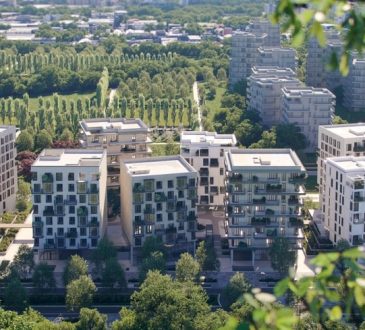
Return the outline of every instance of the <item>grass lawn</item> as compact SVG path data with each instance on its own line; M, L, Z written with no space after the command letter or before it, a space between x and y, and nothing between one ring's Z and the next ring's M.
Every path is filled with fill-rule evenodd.
M309 176L307 177L305 185L307 193L308 192L318 192L317 183L317 176Z
M76 103L79 98L84 102L87 98L91 99L95 94L93 91L92 93L78 94L78 93L63 95L59 94L60 98L60 100L65 99L68 103L72 100ZM39 109L38 97L34 97L36 98L30 98L29 101L29 107L30 111L35 111ZM53 106L53 95L49 95L47 96L42 96L44 103L44 105L48 99L51 103L51 106Z

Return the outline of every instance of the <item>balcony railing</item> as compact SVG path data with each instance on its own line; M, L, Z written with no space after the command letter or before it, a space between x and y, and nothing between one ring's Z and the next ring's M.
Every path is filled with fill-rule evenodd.
M251 225L259 225L263 226L265 225L269 225L271 222L270 218L264 217L260 218L256 217L252 217L251 220Z

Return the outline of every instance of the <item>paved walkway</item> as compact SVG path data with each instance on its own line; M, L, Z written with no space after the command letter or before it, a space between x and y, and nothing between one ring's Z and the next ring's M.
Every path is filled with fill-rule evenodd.
M28 245L29 247L33 247L34 244L32 228L32 214L33 213L29 214L24 223L26 225L30 225L30 227L26 228L21 228L16 235L14 240L7 250L5 255L4 256L0 256L0 261L7 260L12 261L17 253L21 245L24 244Z
M193 85L193 97L195 102L197 106L198 113L199 131L201 131L203 130L202 121L201 110L199 96L199 91L197 82L195 81Z

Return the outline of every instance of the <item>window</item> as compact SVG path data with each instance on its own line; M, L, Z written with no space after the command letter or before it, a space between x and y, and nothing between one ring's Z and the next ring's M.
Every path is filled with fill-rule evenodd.
M162 189L162 181L157 181L156 184L156 189Z
M68 176L68 181L74 181L74 173L69 173Z
M56 173L56 181L62 181L63 180L63 176L62 173Z
M178 193L178 198L184 198L184 191L183 190L179 190Z
M87 228L84 227L80 228L80 236L86 236L86 229Z
M69 225L74 225L75 223L75 217L70 217L69 220Z
M135 227L134 234L137 235L141 235L142 233L142 226L138 226L140 225L136 226Z
M74 192L75 191L75 187L74 184L69 184L68 187L68 191L70 192Z
M63 225L63 221L64 223L63 218L64 217L58 217L57 220L57 224L59 225Z
M46 203L52 203L52 195L46 195Z
M156 216L156 220L157 222L161 222L162 220L162 214L160 213L159 212Z
M57 192L63 192L63 185L61 184L57 184L56 187Z
M86 195L82 194L83 195L79 195L79 203L86 203Z
M220 168L220 174L221 176L224 175L224 169L222 168Z
M34 202L37 203L41 203L41 195L34 195Z
M52 217L46 217L46 225L51 225L54 223L52 221Z
M98 208L97 206L91 206L90 209L90 214L97 214Z
M214 177L210 177L210 184L214 184Z
M37 172L32 172L31 175L31 179L32 181L36 181L37 179Z
M76 245L76 241L75 238L71 238L70 241L70 246L75 246Z
M173 180L169 180L168 183L168 188L173 188L174 186Z
M157 211L161 211L162 209L162 203L157 203L156 205L156 209Z
M174 219L173 213L168 213L168 221L173 221Z
M33 212L34 214L38 214L38 205L33 205Z
M47 236L52 236L53 234L53 228L51 227L49 228L47 228Z
M147 202L151 202L152 200L152 193L146 193L146 200Z
M135 213L141 213L141 205L135 205Z
M208 158L204 158L203 161L203 166L208 166L209 164L209 159Z
M152 232L152 225L147 225L146 228L146 232L147 234L151 234Z
M75 214L75 206L69 206L69 213L71 214Z

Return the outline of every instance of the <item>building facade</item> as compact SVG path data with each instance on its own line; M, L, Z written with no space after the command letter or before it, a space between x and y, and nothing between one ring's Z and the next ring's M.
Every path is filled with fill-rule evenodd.
M107 163L106 154L104 150L52 149L44 149L31 167L32 175L33 227L34 246L36 250L64 250L91 249L96 247L99 240L104 234L106 227L106 197Z
M17 154L15 144L16 134L16 130L15 126L0 126L0 145L1 149L0 158L0 213L1 216L4 212L10 212L15 211L16 207L17 179L17 172L16 163L15 159Z
M325 199L324 191L324 187L326 180L325 162L327 158L333 157L354 156L356 157L365 156L365 123L355 123L353 124L329 125L319 126L318 138L317 165L317 181L319 188L322 213L324 212L323 207Z
M218 134L214 132L185 131L181 133L180 146L180 153L191 166L195 168L198 173L199 178L198 189L198 204L210 206L223 206L225 195L225 174L224 153L233 148L238 143L234 134Z
M252 74L249 78L247 84L247 94L248 110L257 112L260 116L264 125L270 127L282 122L282 88L287 87L300 87L302 84L297 78L289 76L275 76L275 73L266 74L261 73L259 74Z
M256 34L248 32L235 32L232 37L232 43L230 64L229 71L229 82L231 86L240 81L248 78L251 74L251 68L256 65L257 58L258 54L257 49L264 44L265 39L267 35L265 34Z
M365 240L365 231L364 227L365 219L365 156L358 157L346 156L340 157L328 158L325 162L325 168L326 176L324 188L324 219L325 225L329 232L329 239L335 244L344 239L354 246L363 244Z
M318 126L332 124L332 120L334 115L335 101L335 96L328 89L308 87L283 87L282 92L283 120L284 123L297 125L306 138L308 143L307 148L308 151L315 151L318 144Z
M347 77L343 78L344 82L343 87L343 103L346 108L351 111L361 111L365 109L365 59L358 59L354 58L350 63L349 73Z
M258 53L256 65L259 66L275 66L285 68L289 68L296 72L297 68L297 58L295 49L291 48L275 47L268 47L264 46L258 48Z
M141 247L146 237L151 236L160 237L166 243L177 246L192 247L195 243L195 232L197 228L196 211L197 185L198 174L195 169L180 156L171 156L167 157L156 157L145 159L127 160L123 163L121 171L121 189L122 227L129 241L133 260L134 250Z
M300 239L298 228L301 224L300 216L301 196L305 193L303 185L306 175L305 169L294 151L290 149L237 149L226 152L226 179L227 185L226 220L227 234L231 251L231 258L234 264L241 261L252 261L252 265L258 260L269 260L268 252L273 239L278 236L283 236L288 238L292 244L293 248L297 248L298 239Z

